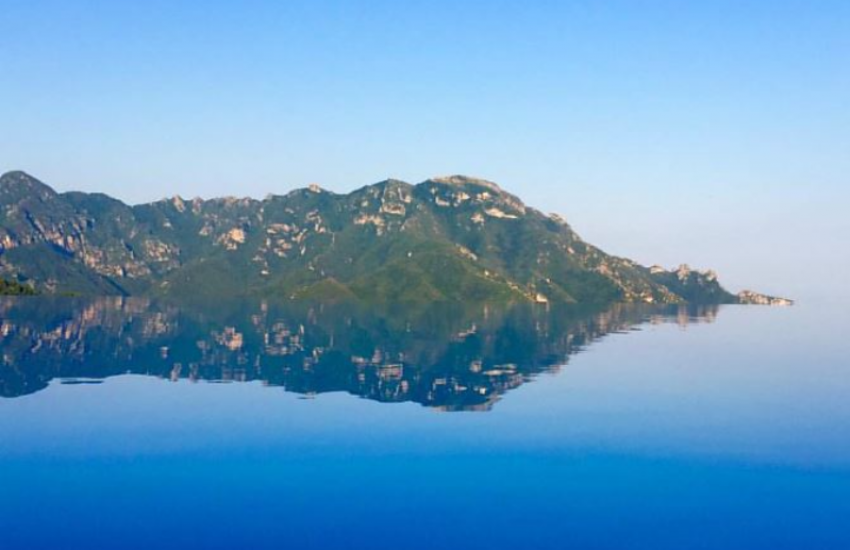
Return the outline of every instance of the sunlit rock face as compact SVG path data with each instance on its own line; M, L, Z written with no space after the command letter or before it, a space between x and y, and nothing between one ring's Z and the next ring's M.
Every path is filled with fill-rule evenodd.
M490 301L544 303L603 303L624 302L658 304L689 302L734 303L744 300L724 290L713 272L692 270L685 265L674 271L644 267L628 259L611 256L582 240L560 216L540 213L492 182L464 176L437 177L415 185L391 179L339 195L314 186L259 200L229 197L209 200L173 198L133 207L101 194L60 193L21 171L0 176L0 277L27 282L41 292L98 295L194 296L199 298L242 296L301 298L340 297L374 302L411 301Z
M616 305L605 309L569 306L437 304L419 307L363 307L351 304L252 301L220 302L210 305L164 303L140 298L62 299L58 298L14 299L0 299L0 397L11 398L47 389L51 383L89 383L128 373L157 377L165 381L261 382L266 385L305 395L342 391L386 403L410 401L441 410L487 410L511 390L546 372L556 372L574 355L609 333L627 331L642 323L690 323L714 321L717 306L667 306L662 308Z

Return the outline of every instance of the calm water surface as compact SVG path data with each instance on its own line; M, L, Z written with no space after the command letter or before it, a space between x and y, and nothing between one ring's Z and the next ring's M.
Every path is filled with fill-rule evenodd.
M180 306L136 300L74 301L36 298L0 301L0 548L521 548L850 548L850 341L841 304L803 304L790 308L753 307L564 309L440 306L366 309L342 305L248 303Z

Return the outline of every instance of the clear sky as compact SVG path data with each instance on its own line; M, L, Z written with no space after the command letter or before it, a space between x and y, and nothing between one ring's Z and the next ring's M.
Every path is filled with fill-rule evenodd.
M608 250L643 262L716 268L734 290L746 286L792 296L842 288L850 263L850 223L845 212L850 201L850 7L849 1L443 1L148 1L143 2L0 0L0 170L24 169L60 190L102 191L132 203L168 196L266 195L316 182L340 193L391 176L415 183L433 175L460 173L493 179L535 207L563 214L584 237Z

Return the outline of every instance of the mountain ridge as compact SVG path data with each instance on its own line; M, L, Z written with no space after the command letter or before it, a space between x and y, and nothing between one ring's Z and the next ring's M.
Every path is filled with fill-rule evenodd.
M196 296L248 295L393 301L490 300L579 303L634 302L791 303L786 300L753 293L734 295L722 288L713 273L644 267L631 260L609 255L581 239L563 218L531 208L493 182L467 176L440 176L414 184L390 178L341 195L314 185L261 199L232 197L185 199L179 196L132 206L102 193L58 192L21 170L0 175L0 277L30 284L42 293Z

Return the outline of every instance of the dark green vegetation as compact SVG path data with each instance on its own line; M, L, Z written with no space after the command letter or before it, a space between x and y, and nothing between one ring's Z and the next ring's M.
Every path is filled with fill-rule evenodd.
M24 296L35 295L36 291L33 287L19 283L16 281L9 281L4 279L0 279L0 296Z
M99 295L156 295L190 297L252 296L389 302L483 300L572 303L646 302L671 303L687 301L736 302L742 299L723 290L712 273L683 269L673 272L641 266L630 260L611 256L583 241L560 217L535 211L491 182L458 176L432 179L416 185L389 179L342 196L314 187L260 200L228 198L184 200L178 197L133 207L101 194L59 193L23 172L10 172L0 177L0 275L34 282L39 292Z

